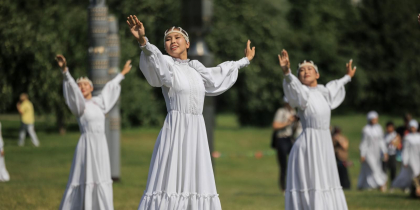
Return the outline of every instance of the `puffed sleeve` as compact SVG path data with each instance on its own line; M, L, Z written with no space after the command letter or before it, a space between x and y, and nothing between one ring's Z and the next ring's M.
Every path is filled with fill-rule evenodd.
M160 86L172 87L173 81L173 71L172 66L167 62L168 56L162 54L156 46L152 44L147 41L145 46L139 46L142 51L140 58L140 62L139 67L149 84L154 87L162 87Z
M296 107L302 110L305 110L307 106L309 95L309 89L305 86L291 73L285 75L285 77L283 81L283 89L286 96L289 102L289 103L292 107Z
M196 60L193 60L189 62L190 67L194 68L201 76L203 80L205 86L206 96L216 96L221 94L226 91L233 86L236 81L238 77L238 73L239 69L243 68L249 65L249 60L245 57L237 61L230 61L224 62L220 64L216 67L210 68L206 68L203 64Z
M340 79L331 81L328 84L327 82L326 89L327 87L329 93L326 97L327 100L332 110L336 108L344 101L345 95L345 90L344 85L351 81L351 77L347 75L346 75Z
M63 84L63 89L65 101L72 113L78 117L82 116L84 112L85 108L85 100L78 86L68 70L67 71L63 73L64 77Z
M121 89L120 83L125 77L120 73L107 83L106 84L102 90L100 95L99 95L94 98L94 102L102 109L105 114L109 112L113 107L118 100L120 95Z

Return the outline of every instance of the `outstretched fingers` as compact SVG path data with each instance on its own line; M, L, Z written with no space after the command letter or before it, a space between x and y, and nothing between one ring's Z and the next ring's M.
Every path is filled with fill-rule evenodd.
M126 67L131 66L131 60L127 60L125 64Z
M250 51L251 50L250 45L251 41L249 39L247 42L247 50Z
M135 20L137 25L141 27L142 28L143 27L143 23L142 22L138 20L138 18L134 15Z

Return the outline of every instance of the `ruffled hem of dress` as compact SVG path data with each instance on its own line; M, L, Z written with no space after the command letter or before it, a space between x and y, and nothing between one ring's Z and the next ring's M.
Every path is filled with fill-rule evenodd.
M218 194L209 194L187 193L171 193L163 191L158 191L151 193L144 193L142 199L138 208L138 210L185 210L189 209L200 210L221 210L221 206L219 196Z
M73 183L69 185L65 192L59 208L60 210L69 209L98 209L113 210L113 201L112 180L108 181L97 182L81 183Z
M286 195L286 209L289 210L310 209L315 210L348 210L347 204L342 187L334 187L326 189L312 189L314 188L306 189L297 189L287 190Z

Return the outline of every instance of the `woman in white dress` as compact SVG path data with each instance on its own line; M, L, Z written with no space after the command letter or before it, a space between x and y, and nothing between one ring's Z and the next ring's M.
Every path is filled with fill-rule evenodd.
M64 96L67 105L73 114L76 115L81 133L79 141L76 147L68 182L63 198L60 205L60 209L67 210L91 209L100 210L113 210L113 195L109 155L108 147L105 132L105 114L112 108L119 98L121 88L119 83L124 79L124 75L128 73L131 68L130 61L127 61L121 73L105 85L100 95L96 96L92 96L93 86L91 81L85 77L79 78L76 82L70 74L67 67L65 58L61 55L57 55L56 59L63 73L64 78L63 82Z
M361 167L361 171L358 180L358 189L373 189L380 188L382 192L386 190L387 174L383 171L382 164L382 157L385 162L388 160L387 148L384 139L384 133L381 127L378 123L378 113L374 111L370 111L367 116L368 124L363 128L362 135L362 140L359 146L360 152Z
M403 167L400 172L396 179L392 183L392 188L400 188L405 189L410 187L413 179L414 178L420 175L420 133L417 132L418 126L418 122L415 120L411 120L409 123L410 131L411 132L404 137L404 145L402 153L402 157Z
M335 155L330 132L330 125L331 111L340 105L343 101L345 97L345 90L344 85L349 82L356 72L356 67L352 68L352 59L346 66L347 74L340 79L329 82L326 86L317 84L317 80L320 76L317 66L311 61L304 61L298 65L297 77L291 73L289 57L287 52L284 49L279 57L280 65L285 76L283 83L283 89L288 99L291 106L297 108L303 129L302 133L297 139L289 155L286 196L286 210L347 210L347 205L346 200L340 183Z
M216 96L228 90L235 82L238 76L238 70L248 65L255 55L255 48L250 49L250 40L245 51L246 56L238 61L231 61L225 62L214 68L206 68L199 61L187 59L187 50L190 45L187 32L180 27L173 27L167 30L164 37L165 49L169 56L162 54L158 48L149 42L145 36L145 28L136 16L129 16L127 22L132 33L139 43L142 51L140 58L140 69L150 85L161 88L165 100L168 113L163 126L156 141L150 165L146 189L141 199L138 210L221 210L221 204L216 189L204 120L202 114L205 96Z
M0 124L0 182L6 182L10 180L10 177L8 172L6 168L4 154L5 154L4 149L4 144L2 136L1 127L1 122Z

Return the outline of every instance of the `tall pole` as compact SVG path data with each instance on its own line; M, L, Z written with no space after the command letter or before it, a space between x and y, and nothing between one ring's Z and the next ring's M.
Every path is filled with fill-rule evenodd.
M111 176L114 181L120 181L120 100L118 100L114 107L108 112L107 117L107 124L108 122L107 131L107 138L109 150L110 158L111 172ZM107 46L108 53L109 65L108 73L109 79L113 79L120 71L119 69L120 61L120 45L118 33L118 23L116 17L110 14L108 17L109 28Z
M210 29L212 16L213 12L212 0L183 0L183 7L186 11L183 16L183 20L184 26L190 35L191 44L188 54L190 59L194 59L198 60L203 63L203 65L208 67L213 66L214 57L208 49L206 43L204 39L206 33L208 33ZM205 121L208 140L210 151L212 153L214 149L214 138L215 116L215 97L206 97L205 100L203 112L203 116ZM214 166L213 157L212 162Z
M108 30L108 14L107 16L108 9L105 5L104 0L100 1L91 0L88 10L89 30L89 76L91 79L94 86L93 95L98 95L101 91L105 84L108 82L109 78L107 71L108 71L108 56L106 46L107 42Z
M108 17L108 9L105 4L105 0L90 0L90 4L88 9L89 33L89 77L91 78L94 88L93 95L95 96L100 94L105 84L119 72L118 68L119 64L119 41L116 35L117 31L117 25L115 19L109 22ZM118 181L120 177L120 159L119 130L120 126L119 113L119 105L117 102L117 106L112 109L106 116L105 129L107 138L110 157L111 169L111 177L114 181Z

